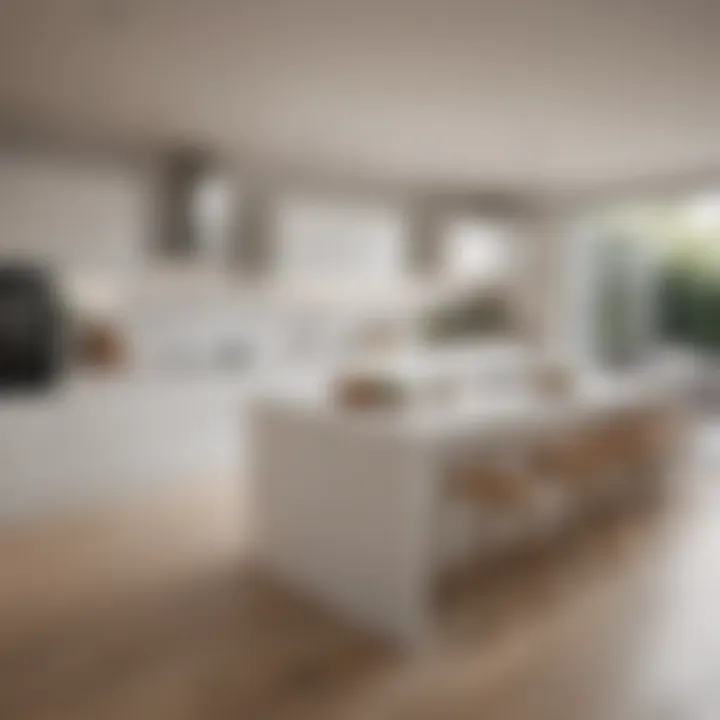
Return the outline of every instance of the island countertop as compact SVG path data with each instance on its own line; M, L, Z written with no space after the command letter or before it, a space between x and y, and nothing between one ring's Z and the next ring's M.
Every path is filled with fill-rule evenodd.
M407 402L397 408L355 409L342 407L333 401L331 385L324 376L297 375L284 378L282 383L266 388L256 399L256 403L270 412L286 412L302 417L313 418L319 422L340 424L349 430L416 439L430 442L459 434L474 433L478 428L502 430L519 424L536 425L558 422L569 422L613 409L631 408L649 402L671 402L689 391L695 379L694 366L685 358L667 354L640 368L622 371L586 370L577 374L572 391L554 394L540 390L525 379L513 385L473 381L472 377L458 382L450 397L441 397L423 390L423 378L410 390Z
M422 401L397 410L351 410L334 405L321 377L301 377L256 399L251 416L254 485L260 563L276 577L361 626L404 642L416 643L433 630L434 622L431 586L444 550L441 530L447 474L460 454L531 447L540 432L571 429L581 422L612 416L616 411L669 402L679 404L693 376L683 364L662 362L631 373L588 373L579 377L573 393L555 398L523 388L482 389L457 396L452 402Z

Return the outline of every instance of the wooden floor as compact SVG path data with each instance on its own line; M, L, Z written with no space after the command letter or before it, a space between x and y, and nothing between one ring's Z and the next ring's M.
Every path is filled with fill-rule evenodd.
M410 656L354 631L259 576L248 563L247 536L237 530L240 509L233 498L208 488L161 511L154 505L86 523L8 532L0 542L0 719L5 720L303 720L471 720L707 720L720 717L720 471L720 454L712 447L714 435L709 432L669 505L633 513L564 538L557 546L469 574L439 597L443 629L428 646Z

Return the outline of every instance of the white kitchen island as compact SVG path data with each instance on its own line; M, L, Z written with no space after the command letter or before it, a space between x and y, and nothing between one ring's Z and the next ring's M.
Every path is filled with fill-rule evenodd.
M443 559L441 531L446 473L450 460L470 447L474 453L504 443L513 448L544 433L594 421L615 411L678 398L683 385L681 374L660 366L632 376L614 377L587 376L580 381L574 393L560 401L526 390L468 394L444 405L424 402L398 411L355 411L334 407L322 391L282 390L259 400L252 413L252 441L260 560L265 569L290 586L361 627L396 640L414 644L431 635L434 627L433 584Z

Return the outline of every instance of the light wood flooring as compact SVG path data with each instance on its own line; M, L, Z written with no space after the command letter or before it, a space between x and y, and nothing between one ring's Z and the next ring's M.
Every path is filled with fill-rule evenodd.
M668 503L607 520L563 538L551 547L471 572L438 598L444 621L436 639L410 655L357 632L266 580L252 568L242 499L228 485L208 484L170 502L166 497L93 518L5 530L0 539L0 719L11 720L434 720L706 720L720 718L720 471L720 433L709 426Z

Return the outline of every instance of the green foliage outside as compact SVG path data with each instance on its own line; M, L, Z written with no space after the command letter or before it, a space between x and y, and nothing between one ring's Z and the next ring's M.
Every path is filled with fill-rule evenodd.
M713 198L711 202L700 200L687 203L671 203L655 206L638 206L618 209L604 219L603 226L613 231L647 239L657 247L660 263L658 320L661 336L672 342L690 346L709 354L720 355L720 198Z
M507 304L500 295L489 292L480 292L463 296L441 304L428 313L423 322L424 335L432 342L447 342L500 335L509 331L511 323Z

